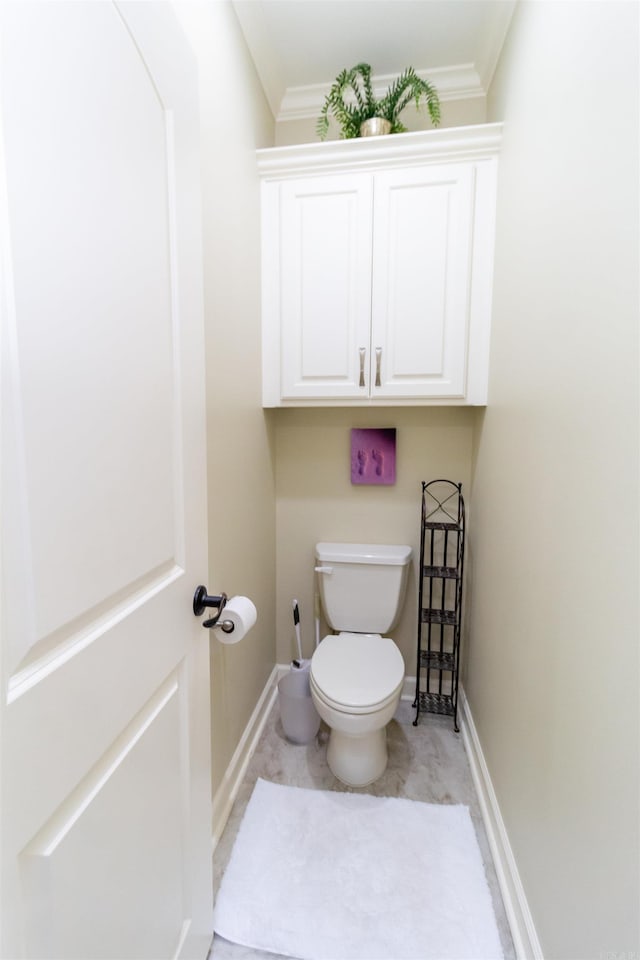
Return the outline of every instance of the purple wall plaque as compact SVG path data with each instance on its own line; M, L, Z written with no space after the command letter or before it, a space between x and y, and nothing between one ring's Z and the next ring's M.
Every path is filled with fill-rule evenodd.
M353 428L351 432L351 484L374 484L391 485L396 483L396 428L372 429L361 429Z

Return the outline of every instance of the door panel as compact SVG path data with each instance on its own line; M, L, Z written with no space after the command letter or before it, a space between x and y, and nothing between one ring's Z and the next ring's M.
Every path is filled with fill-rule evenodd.
M10 47L14 57L37 44L45 76L56 77L56 59L67 51L66 75L59 83L15 84L6 100L7 164L11 242L15 253L13 274L16 348L19 361L21 416L19 444L23 452L27 515L23 522L30 529L35 631L27 640L30 649L66 624L91 616L91 611L174 557L174 451L171 431L174 355L169 274L168 163L164 109L132 39L111 3L77 12L65 5L38 6L35 24ZM78 529L101 550L88 551L72 534ZM121 150L105 152L104 144L122 141ZM77 37L72 49L63 41L62 32ZM61 141L70 144L70 151L50 148ZM77 43L79 27L86 36L86 45ZM52 548L58 560L54 568L49 564Z
M208 663L207 635L190 613L193 585L206 581L204 420L197 91L196 67L169 5L154 3L55 3L2 5L2 266L3 556L2 685L2 951L11 957L205 957L211 937Z
M469 291L473 170L468 164L460 165L450 164L381 172L375 177L372 333L372 354L377 348L382 351L380 386L372 389L372 397L463 397L465 392L469 314Z
M72 941L79 955L119 958L172 956L177 946L175 932L182 927L182 801L180 779L174 773L180 766L180 687L176 676L169 679L45 824L20 856L20 878L23 886L30 956L64 956L65 945ZM117 832L103 829L113 818L117 810ZM142 905L147 915L140 912L139 889L148 891ZM109 907L96 912L95 899ZM78 874L84 879L79 889Z
M366 175L310 178L283 183L281 187L281 264L280 273L282 316L282 398L347 397L366 396L368 388L368 359L370 343L371 269L371 178ZM360 350L367 368L364 385L360 385Z

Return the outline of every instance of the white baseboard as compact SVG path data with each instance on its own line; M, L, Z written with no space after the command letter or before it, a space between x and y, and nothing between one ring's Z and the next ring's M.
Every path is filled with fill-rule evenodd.
M401 700L406 701L410 700L413 702L415 698L416 679L413 677L405 676L401 696Z
M476 790L506 912L518 960L545 960L537 935L508 836L468 702L463 689L459 690L458 719Z
M277 695L277 683L283 672L283 668L275 665L270 675L224 775L222 781L213 798L212 809L212 850L216 847L222 834L249 762L255 750L267 719Z

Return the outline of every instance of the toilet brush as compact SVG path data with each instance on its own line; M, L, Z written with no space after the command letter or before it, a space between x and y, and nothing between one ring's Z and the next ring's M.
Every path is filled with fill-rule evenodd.
M320 642L320 601L319 594L316 592L314 595L314 607L315 629L315 647L317 648Z
M293 615L295 632L296 636L298 655L298 659L292 661L292 669L306 669L308 666L308 662L303 659L302 652L300 629L300 619L298 602L295 598L293 601Z

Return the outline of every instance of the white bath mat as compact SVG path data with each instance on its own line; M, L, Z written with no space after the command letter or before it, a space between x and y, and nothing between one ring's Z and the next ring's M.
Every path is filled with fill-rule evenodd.
M402 799L295 788L258 780L248 805L216 901L214 921L215 933L235 943L305 960L494 960L503 956L481 856L467 807L429 804Z

